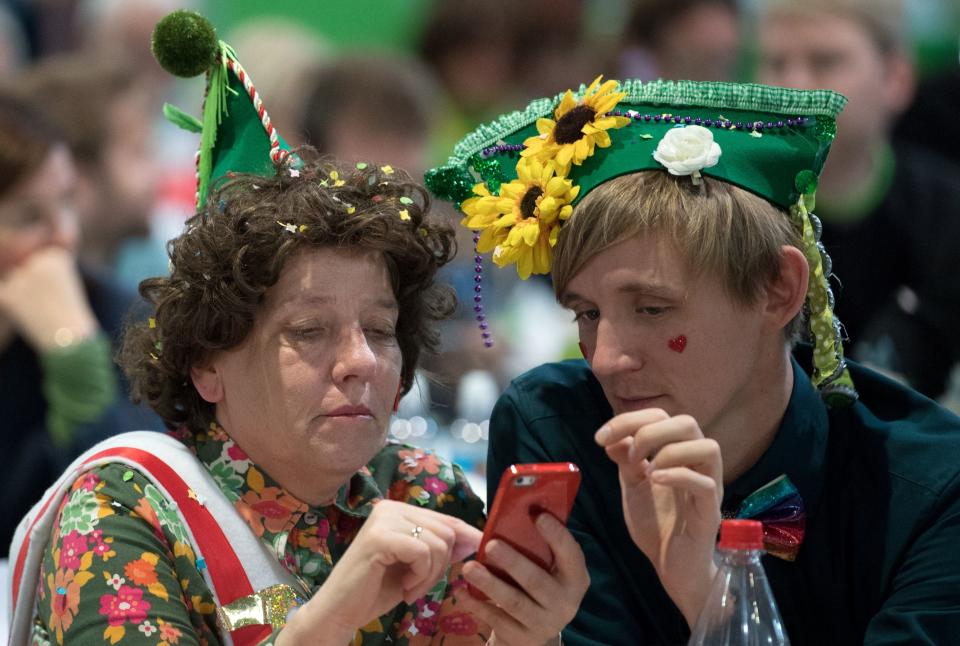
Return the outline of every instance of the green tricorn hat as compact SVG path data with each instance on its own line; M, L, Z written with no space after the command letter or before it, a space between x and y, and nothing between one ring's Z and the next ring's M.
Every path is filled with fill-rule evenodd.
M520 278L549 273L558 233L580 199L594 188L621 175L656 169L698 182L705 174L755 193L787 211L799 234L812 269L806 304L814 343L814 382L827 397L846 402L856 397L843 357L842 330L833 313L833 298L828 282L831 261L819 241L821 225L812 212L819 175L836 132L836 117L846 103L845 97L828 90L804 91L750 84L677 81L605 81L600 76L589 85L531 102L524 110L512 112L476 129L457 144L446 164L425 173L426 184L437 197L454 202L464 213L462 224L475 231L476 253L492 252L493 262L501 267L516 263Z
M279 136L254 85L231 47L219 39L211 23L199 13L179 9L165 17L155 26L152 39L152 52L161 66L173 75L189 78L206 73L206 87L201 120L169 104L164 105L164 113L168 120L185 129L202 134L197 157L197 207L204 203L211 184L230 173L248 173L271 176L275 173L275 165L289 153L289 147Z

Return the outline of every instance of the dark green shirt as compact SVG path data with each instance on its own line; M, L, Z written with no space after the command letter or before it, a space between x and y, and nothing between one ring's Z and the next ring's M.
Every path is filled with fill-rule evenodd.
M725 488L723 511L734 511L747 495L783 473L788 475L798 488L807 508L807 533L795 563L765 555L764 564L792 644L950 644L960 640L960 419L923 396L865 368L850 365L862 399L847 409L828 410L798 363L794 362L795 384L782 424L771 446L749 471ZM593 441L594 432L613 415L600 386L583 360L541 366L515 380L497 403L491 418L488 487L492 497L504 468L514 463L568 461L578 464L584 478L568 525L585 552L592 583L576 618L564 632L564 641L572 646L591 644L683 644L690 634L685 621L660 584L651 565L629 537L621 512L621 496L616 466Z

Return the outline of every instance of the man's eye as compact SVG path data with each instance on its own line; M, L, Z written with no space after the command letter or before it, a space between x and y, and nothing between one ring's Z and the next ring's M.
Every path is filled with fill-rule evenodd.
M591 310L586 310L575 313L574 322L590 321L595 321L598 319L600 314L598 310L594 309L589 309Z
M666 312L667 308L665 307L642 307L636 309L636 312L642 314L650 316L659 316Z

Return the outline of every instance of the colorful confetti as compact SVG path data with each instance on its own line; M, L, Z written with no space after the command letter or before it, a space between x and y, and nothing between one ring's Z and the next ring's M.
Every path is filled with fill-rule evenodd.
M132 470L129 470L125 471L121 479L125 482L129 481L133 478L134 474Z
M385 165L381 167L381 171L386 174L389 175L393 175L394 171L393 167L389 165Z
M409 221L411 218L407 209L400 209L399 212L400 219L404 221Z
M359 170L365 170L368 166L369 165L365 162L358 162L355 167Z
M410 205L414 204L414 201L410 198L406 196L403 196L399 198L400 203L406 205Z

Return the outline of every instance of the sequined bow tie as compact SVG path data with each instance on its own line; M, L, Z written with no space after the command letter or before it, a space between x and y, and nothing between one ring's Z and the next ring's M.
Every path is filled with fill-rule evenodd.
M770 554L788 561L795 560L804 537L806 520L806 515L803 501L796 487L786 475L781 475L748 496L742 503L735 515L736 518L757 520L762 522L764 535L764 548Z

